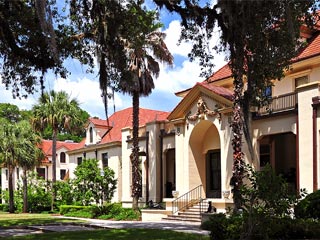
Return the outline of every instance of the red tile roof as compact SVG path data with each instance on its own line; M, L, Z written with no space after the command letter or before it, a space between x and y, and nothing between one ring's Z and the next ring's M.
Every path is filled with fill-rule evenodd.
M319 55L320 55L320 33L313 38L311 40L305 48L299 53L297 57L293 59L293 62L301 61L302 60Z
M43 153L47 156L52 156L52 140L42 140L40 148L42 149ZM57 146L56 148L57 150L63 147L64 147L68 150L73 150L79 148L79 144L81 143L67 142L61 141L57 141Z
M216 94L221 96L231 101L233 100L233 92L226 88L219 86L208 84L207 82L203 82L199 83L199 81L196 85L196 86L199 85L204 87Z
M315 56L320 55L320 33L318 33L315 37L311 39L306 47L302 49L298 56L292 59L292 62L296 62L304 60ZM210 77L204 81L211 83L210 82L216 81L231 77L232 75L231 70L228 64L226 64Z
M106 120L104 120L96 118L89 118L89 122L92 122L96 127L100 126L98 127L108 128L108 121Z
M126 127L132 127L132 107L114 113L114 114L109 117L109 123L112 128L111 129L103 138L101 142L102 143L108 143L117 141L121 141L121 129L125 128ZM140 108L139 115L139 125L142 126L149 122L166 120L168 115L169 115L169 112L165 112L161 111Z
M226 78L231 77L232 73L230 68L228 64L225 65L212 75L212 76L205 80L205 81L210 83L211 82L218 81L216 80L221 80Z

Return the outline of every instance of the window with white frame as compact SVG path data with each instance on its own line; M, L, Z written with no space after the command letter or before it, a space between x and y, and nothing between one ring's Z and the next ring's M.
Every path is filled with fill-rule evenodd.
M45 168L37 168L36 170L38 177L40 177L44 179L45 179Z
M106 152L107 153L102 153L102 161L103 169L107 167L108 167L108 153Z
M66 156L65 152L61 152L60 155L60 163L66 163Z
M82 163L82 157L78 157L77 160L77 165L81 165Z
M66 169L60 169L60 180L64 180L66 176Z

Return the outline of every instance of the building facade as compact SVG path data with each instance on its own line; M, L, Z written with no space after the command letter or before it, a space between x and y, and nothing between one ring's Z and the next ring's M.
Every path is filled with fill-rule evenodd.
M210 199L220 212L232 203L230 180L232 176L233 153L232 146L232 131L230 125L232 118L233 81L229 67L226 65L205 81L196 84L191 88L175 94L182 100L170 113L166 112L140 108L139 141L142 183L142 194L139 203L144 204L150 200L157 202L169 202L193 189L200 189L199 198ZM243 150L245 154L245 162L260 171L267 163L272 165L275 171L285 177L293 191L304 188L310 193L319 189L320 173L320 97L319 93L320 75L320 39L319 30L311 31L304 29L303 36L308 44L292 62L282 81L274 80L270 92L271 102L268 106L258 109L252 109L251 129L253 154L249 153L247 144L243 138ZM58 143L57 179L72 178L74 169L86 159L93 158L99 159L100 167L108 166L114 170L118 183L113 201L122 202L124 206L132 206L131 190L132 178L130 157L132 142L132 107L115 113L107 120L90 118L86 127L86 138L80 143ZM44 141L44 151L49 157L37 171L47 179L51 179L50 142ZM7 188L6 168L2 168L2 190Z

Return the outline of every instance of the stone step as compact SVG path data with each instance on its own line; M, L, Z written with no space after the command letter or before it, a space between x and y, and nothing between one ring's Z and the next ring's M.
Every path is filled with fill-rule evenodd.
M195 218L185 217L177 215L170 215L164 218L162 218L162 220L167 221L176 221L191 222L198 222L196 223L200 222L199 223L201 222L201 218Z
M198 206L196 205L193 206L183 211L179 211L177 214L171 215L166 216L168 217L162 218L162 220L169 221L178 221L191 222L195 222L199 223L201 222L200 207L196 207Z

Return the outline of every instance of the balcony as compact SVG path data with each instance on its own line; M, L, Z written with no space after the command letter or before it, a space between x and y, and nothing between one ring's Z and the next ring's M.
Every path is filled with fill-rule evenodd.
M280 95L272 98L269 104L259 109L254 113L254 117L258 117L267 116L275 114L282 113L294 110L296 110L298 101L296 93L290 93L288 94Z

